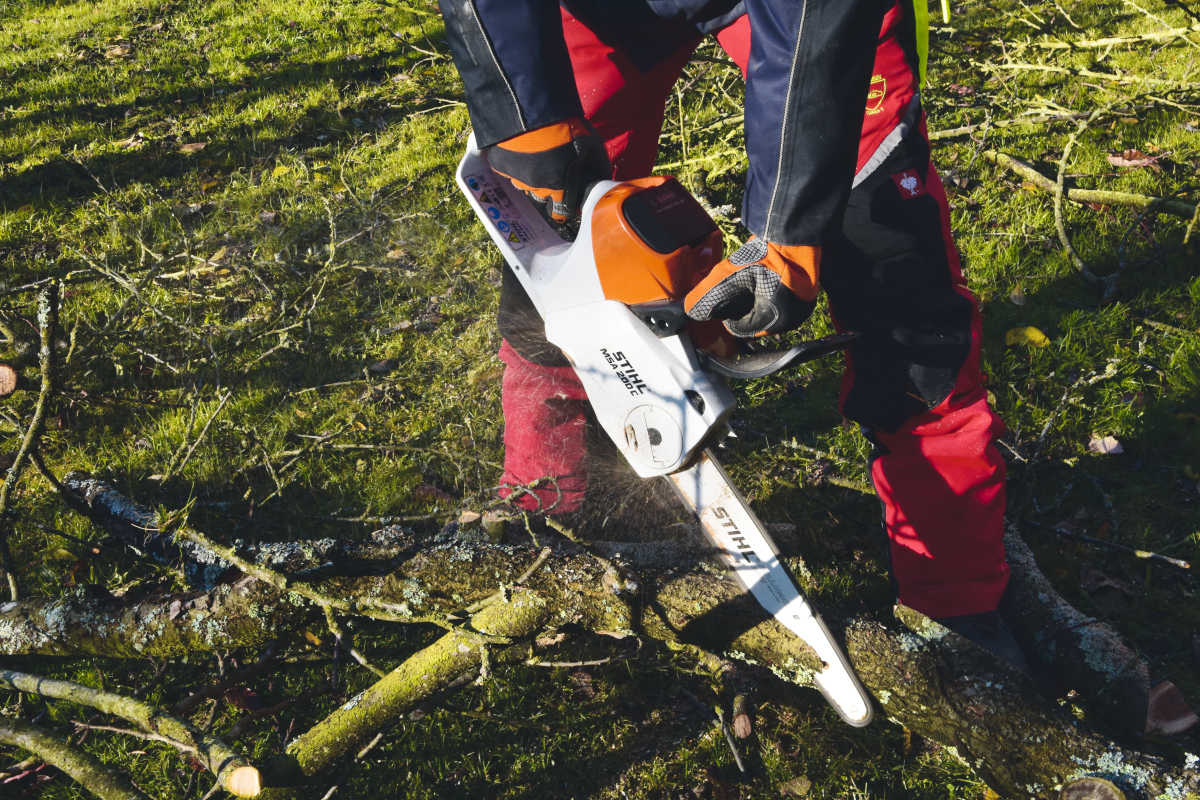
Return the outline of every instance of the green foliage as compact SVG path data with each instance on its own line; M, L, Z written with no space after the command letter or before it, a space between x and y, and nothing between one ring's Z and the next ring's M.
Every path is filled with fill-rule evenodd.
M433 532L457 509L490 507L502 455L495 311L499 259L455 190L452 173L469 125L435 5L284 0L264 6L223 0L160 4L113 0L85 3L0 0L0 287L8 360L32 337L33 294L10 289L53 275L65 279L59 399L42 449L53 472L84 468L107 477L140 502L171 509L192 503L191 523L219 538L277 539L360 536L392 520ZM1050 200L977 157L986 148L1026 158L1051 178L1073 122L1053 122L938 140L933 156L945 176L966 277L984 308L983 357L990 396L1009 428L1004 440L1013 512L1195 562L1200 556L1195 509L1200 458L1200 284L1184 221L1121 208L1064 208L1074 245L1098 275L1123 267L1119 301L1100 308L1100 291L1077 274L1058 243ZM676 687L707 693L711 678L682 654L646 650L642 658L591 669L590 698L570 669L510 668L450 701L463 708L552 725L551 733L504 727L444 710L398 724L342 789L343 796L472 797L587 796L665 798L734 773L726 744ZM1197 37L1049 51L1035 44L1156 32L1196 21L1184 5L1152 6L1153 20L1129 4L1040 4L965 2L934 38L926 103L931 131L1037 115L1083 113L1127 96L1134 108L1099 119L1083 133L1066 172L1077 186L1164 195L1187 190L1200 159L1191 71ZM739 386L738 439L726 441L731 471L767 521L794 523L821 597L886 612L891 602L875 498L812 478L825 474L866 482L866 441L836 413L840 364L828 359L787 376ZM906 748L899 731L881 722L863 732L844 728L813 692L761 706L758 738L743 746L755 772L746 794L775 798L782 783L807 775L813 797L978 797L982 789L946 750ZM1104 617L1195 702L1200 693L1189 637L1200 629L1193 579L1176 570L1030 530L1026 533L1054 585L1085 612ZM659 163L688 182L715 210L732 246L749 235L736 220L744 171L740 74L706 43L668 105ZM104 535L65 508L45 481L27 472L12 541L26 594L55 595L72 582L137 593L179 588L175 576L90 553L79 542ZM86 748L129 772L153 797L182 797L188 765L165 747L96 731ZM342 662L340 689L262 721L242 746L261 761L374 678ZM326 680L329 648L295 642L300 659L254 685L266 705L298 695ZM368 623L354 629L359 651L390 668L440 633ZM121 691L149 682L159 664L37 664L37 671ZM212 659L176 662L147 697L170 706L212 673ZM1080 570L1090 566L1131 583L1134 599L1114 609L1080 589ZM0 450L13 450L33 400L26 391L4 402ZM1006 60L1127 76L1128 82L998 67ZM1161 156L1160 169L1112 167L1105 154L1130 148ZM1052 340L1045 348L1005 347L1006 330L1034 324ZM1126 454L1098 457L1085 450L1093 434L1116 436ZM242 712L225 702L212 713L214 730L228 731ZM49 799L83 795L59 777L42 792ZM80 710L54 704L47 720L80 719ZM1154 743L1167 756L1193 745L1186 740ZM832 322L819 314L803 334L828 333ZM612 536L658 536L661 532L619 528ZM2 697L7 710L34 700ZM829 463L796 444L834 454Z

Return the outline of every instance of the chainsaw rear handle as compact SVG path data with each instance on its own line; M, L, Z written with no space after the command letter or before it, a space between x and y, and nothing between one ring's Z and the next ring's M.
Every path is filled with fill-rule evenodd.
M697 347L696 354L701 366L709 371L729 378L750 379L765 377L790 366L806 362L844 349L862 336L857 330L829 335L817 340L807 341L786 349L755 348L754 352L731 358L725 358ZM660 338L678 335L691 320L683 309L683 302L676 300L662 300L628 306L632 313Z

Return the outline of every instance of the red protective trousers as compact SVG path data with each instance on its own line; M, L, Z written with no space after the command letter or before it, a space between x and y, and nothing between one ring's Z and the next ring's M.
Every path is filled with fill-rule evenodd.
M840 408L872 442L871 476L883 505L891 568L900 601L934 618L996 609L1009 578L1002 542L1006 468L993 442L1005 428L987 403L979 365L981 326L977 307L965 283L951 231L945 191L928 158L928 143L911 65L896 37L901 12L897 6L884 18L864 120L855 188L850 198L842 240L825 246L821 278L837 326L863 331L864 339L848 354ZM586 491L584 393L571 368L533 365L505 343L500 354L507 367L502 392L507 428L504 485L523 487L517 505L563 512L577 509ZM563 24L584 112L605 141L617 181L642 177L652 172L666 103L699 38L671 54L646 74L639 72L622 52L610 48L564 9ZM746 16L716 34L719 43L745 74L751 36Z

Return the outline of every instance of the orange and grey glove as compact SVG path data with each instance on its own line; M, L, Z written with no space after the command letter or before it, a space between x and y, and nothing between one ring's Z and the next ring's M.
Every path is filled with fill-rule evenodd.
M689 317L700 322L719 318L733 335L745 338L764 336L796 329L812 314L818 289L821 246L786 246L773 244L763 239L752 238L729 257L717 264L701 282L685 296L684 308Z
M489 163L494 171L511 179L516 187L524 191L543 208L547 216L560 223L566 222L579 215L585 189L595 181L611 179L612 169L603 140L587 122L576 117L539 128L498 143L489 150Z

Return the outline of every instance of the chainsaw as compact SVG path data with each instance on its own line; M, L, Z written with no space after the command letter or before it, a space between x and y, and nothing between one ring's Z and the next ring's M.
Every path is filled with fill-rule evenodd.
M720 323L695 323L684 313L682 298L723 256L723 235L706 211L674 178L660 176L624 182L600 181L588 188L577 236L566 242L513 183L493 172L472 134L457 173L457 182L544 321L546 339L563 351L582 383L599 424L641 478L666 477L738 581L777 621L807 643L825 665L812 681L844 721L857 728L871 723L872 704L837 643L789 574L770 535L714 455L713 446L725 432L736 403L727 378L754 378L843 349L859 335L848 331L782 349L757 348L745 354Z

